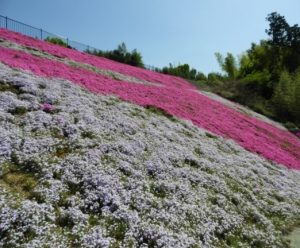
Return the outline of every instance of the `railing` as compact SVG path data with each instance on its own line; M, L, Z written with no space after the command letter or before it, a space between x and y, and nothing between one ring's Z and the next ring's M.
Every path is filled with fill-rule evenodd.
M73 48L80 51L93 50L99 51L98 50L100 49L97 49L88 45L75 41L69 39L49 32L32 26L9 18L4 16L0 15L0 27L8 29L12 31L21 33L28 36L41 40L45 40L47 38L59 38Z
M79 51L85 52L88 51L100 51L100 49L95 48L85 44L75 41L69 39L49 32L44 30L40 28L37 28L15 20L9 18L4 16L0 15L0 28L4 28L12 31L21 33L28 36L41 40L44 40L48 38L58 38L62 40L69 46ZM144 65L145 69L151 70L153 71L157 71L158 69L157 67L149 65Z

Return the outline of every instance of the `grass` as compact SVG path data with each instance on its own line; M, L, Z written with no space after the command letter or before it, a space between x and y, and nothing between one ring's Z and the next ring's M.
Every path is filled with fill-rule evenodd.
M37 180L31 175L27 173L17 172L9 172L5 174L4 174L0 180L8 186L12 191L17 193L27 198L31 197L34 189L37 185Z
M131 109L130 116L135 117L145 118L144 117L143 113L140 109L134 108L132 111Z
M216 139L218 139L218 137L210 133L206 132L205 131L205 135L209 138Z
M16 86L2 80L0 80L0 92L7 92L7 91L17 94L17 95L23 93L23 92L20 88L19 86Z
M110 230L109 232L109 236L113 237L118 240L120 241L124 239L125 237L126 232L128 228L128 227L127 223L121 220L115 220L113 225L112 225Z
M200 148L199 149L198 147L194 149L194 154L200 157L204 154L203 153Z
M193 136L192 132L191 132L187 130L183 130L183 134L187 137L189 138L193 138Z
M114 106L120 103L121 101L119 98L115 97L111 97L108 99L109 100L105 102L107 106Z
M41 171L41 168L39 162L36 160L32 158L25 161L20 161L19 157L18 156L15 152L12 152L11 157L10 167L10 171L19 171L24 173L35 174L37 173L38 175Z
M100 224L100 216L91 214L89 216L88 222L90 226L96 226Z
M12 113L10 114L17 115L23 115L27 113L28 111L26 107L22 106L18 106L8 112Z
M199 166L198 162L193 159L185 159L184 162L184 164L190 166L191 167L198 168Z
M84 131L81 133L81 137L85 139L85 138L92 139L96 138L96 135L91 131Z
M65 215L59 214L56 220L56 224L61 227L63 228L67 228L72 229L75 224L69 215Z
M66 145L62 145L57 147L54 155L59 158L64 158L70 154L71 152L72 154L72 150L70 146Z
M300 220L293 225L292 226L290 233L285 237L285 241L289 246L290 244L291 248L295 248L300 247Z
M108 154L103 154L101 157L101 161L105 164L114 164L112 165L116 164L116 159L112 156Z
M0 185L4 187L8 190L13 194L15 194L19 197L26 199L33 199L39 202L43 202L43 196L39 195L40 194L34 191L34 190L38 184L38 179L36 173L40 170L37 164L30 161L19 163L15 157L13 161L2 164L2 169L3 173L0 179Z
M51 131L50 129L52 137L59 139L61 139L61 140L65 138L65 137L62 131L59 127L51 127Z
M151 182L150 185L150 192L155 196L159 198L165 198L167 196L167 192L165 188L161 186L160 187L156 186L154 182Z
M146 110L146 113L149 115L154 114L159 116L163 116L169 119L174 122L177 122L178 121L175 117L164 110L153 106L145 106Z

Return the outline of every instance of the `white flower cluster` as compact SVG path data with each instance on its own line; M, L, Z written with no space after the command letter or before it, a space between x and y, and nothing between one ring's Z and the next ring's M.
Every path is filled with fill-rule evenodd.
M0 63L0 247L279 247L284 246L283 229L293 222L300 214L300 173L275 164L245 150L232 141L217 137L185 121L167 117L162 113L121 101L114 97L95 95L65 80L40 78L25 72L14 70Z

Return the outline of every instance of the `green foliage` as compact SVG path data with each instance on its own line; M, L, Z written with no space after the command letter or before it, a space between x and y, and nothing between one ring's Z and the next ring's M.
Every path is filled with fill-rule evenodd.
M269 30L266 30L266 33L271 37L272 41L272 43L278 45L282 45L286 44L287 40L287 37L286 32L288 32L289 26L284 17L275 12L269 14L266 19L269 23Z
M277 108L277 111L282 115L286 115L289 111L290 105L291 107L292 98L292 94L293 94L291 86L292 86L292 79L288 72L284 71L281 75L278 83L275 89L273 100L274 103Z
M164 67L160 70L156 70L159 72L163 72L162 73L176 76L191 80L204 81L208 80L207 79L204 73L200 72L199 73L196 69L192 68L187 64L182 64L184 65L179 64L178 66L175 66L170 63L168 67Z
M270 37L271 38L271 42L273 45L282 46L287 46L292 47L299 46L300 40L300 28L297 24L293 26L290 26L285 19L285 17L280 15L276 12L272 12L274 13L269 14L266 19L269 23L269 29L265 31Z
M5 182L13 187L20 187L22 190L27 191L31 191L35 187L37 183L35 179L31 176L28 174L21 173L15 172L11 172L13 173L8 173L3 176L3 179Z
M12 165L7 165L6 168L5 172L0 178L0 185L2 186L3 182L10 190L19 194L24 197L29 198L33 195L33 191L37 184L37 182L36 178L32 175L28 173L24 173L20 171L15 171Z
M178 121L177 120L174 116L166 112L165 110L155 107L148 105L150 106L145 106L146 110L147 110L147 114L151 115L152 114L153 114L166 117L167 118L174 122Z
M16 115L22 115L26 114L28 110L27 109L26 107L22 106L16 106L15 108L9 111L11 114Z
M300 85L300 70L293 75L289 74L287 71L283 71L280 77L278 84L276 85L274 95L272 99L274 103L276 112L283 120L287 121L291 120L297 123L300 123Z
M252 92L257 93L267 99L272 95L273 91L272 84L270 80L271 78L271 74L266 70L262 71L255 71L246 75L245 77L240 80L245 86L245 88Z
M227 55L224 59L223 56L219 53L215 53L216 58L222 70L226 73L228 78L231 79L235 79L238 73L238 69L236 60L235 58L231 53L227 53Z
M265 41L261 41L260 44L258 44L252 43L251 48L245 53L241 56L239 62L240 66L239 71L239 77L244 77L247 75L252 73L261 71L266 70L270 71L271 73L279 66L274 64L275 61L272 61L272 58L276 55L272 53L272 48L269 43Z
M196 74L195 79L197 81L207 81L207 76L203 73L198 71Z
M297 24L290 26L287 22L284 17L275 12L272 13L267 16L267 21L269 21L269 29L265 31L270 37L269 43L275 48L276 48L278 53L281 53L282 57L283 64L289 72L295 72L298 67L299 67L300 63L300 28Z
M117 219L108 217L106 220L107 227L109 231L108 233L110 237L112 237L119 241L120 241L124 240L126 233L128 229L128 225L127 222L121 219Z
M289 122L300 126L300 34L300 27L297 25L290 26L287 22L284 17L275 12L268 15L266 19L269 23L269 29L265 31L269 36L269 40L263 40L258 44L253 43L250 49L240 56L238 66L233 55L229 52L225 58L219 53L214 54L222 70L226 73L226 77L222 77L213 73L208 74L209 87L214 92L232 100L237 101L252 108L256 111L282 122Z
M102 50L96 51L91 51L87 50L86 52L97 56L105 57L112 60L130 65L139 67L144 68L144 64L143 62L141 53L137 52L136 48L130 52L127 49L126 45L123 41L117 48L111 51L100 51Z
M56 220L56 224L61 227L63 228L67 228L72 229L75 224L72 218L69 214L60 214L60 212Z
M297 121L300 127L300 70L298 70L295 75L294 80L294 85L295 83L294 90L295 90L294 93L293 105L291 110L293 115Z
M22 93L22 91L19 86L14 85L8 82L7 82L0 80L0 92L4 92L9 91L18 95Z
M92 139L96 138L96 135L91 131L86 130L82 132L81 135L82 138L87 138Z
M208 74L207 78L208 82L216 82L223 81L224 79L224 78L220 73L212 72Z
M52 37L52 38L50 37L48 37L44 40L53 44L54 44L68 48L73 48L70 46L60 38L56 37Z

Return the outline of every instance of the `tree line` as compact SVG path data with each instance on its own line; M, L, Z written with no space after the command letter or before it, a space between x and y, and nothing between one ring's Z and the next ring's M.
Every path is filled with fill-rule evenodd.
M92 50L94 51L87 50L86 52L94 55L107 58L118 62L128 64L130 65L139 67L144 68L144 62L143 62L141 53L134 49L132 51L128 51L128 50L125 43L123 41L116 49L112 50L105 51L99 50Z
M265 31L269 36L267 40L261 40L258 44L252 43L251 47L237 59L230 52L224 57L219 53L214 54L224 74L218 83L213 88L223 95L250 107L263 114L280 121L286 123L288 127L296 129L300 126L300 27L296 24L292 26L287 23L285 17L273 11L266 19L269 23L269 28Z

